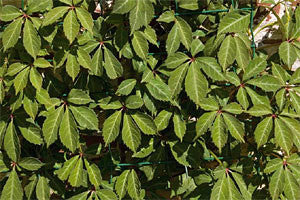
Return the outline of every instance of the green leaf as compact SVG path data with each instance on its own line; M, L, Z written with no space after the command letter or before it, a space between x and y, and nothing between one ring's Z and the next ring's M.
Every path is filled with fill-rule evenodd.
M268 117L264 119L257 125L257 126L254 132L255 139L258 148L265 144L268 140L268 138L272 130L273 126L273 121L272 117Z
M84 8L76 7L76 14L79 20L83 27L92 33L94 24L93 19L90 13L86 10Z
M18 163L18 165L25 169L32 171L35 171L39 169L45 164L41 162L41 161L36 158L32 157L24 157L26 158L22 158Z
M83 161L81 157L77 160L77 162L74 168L71 172L68 180L70 184L74 187L78 187L82 184L83 178Z
M299 133L300 129L300 124L298 120L296 119L285 117L280 117L280 118L287 126L291 131L293 136L293 140L294 144L298 147L296 148L300 148L300 137Z
M77 149L79 141L79 134L77 128L76 123L71 113L70 112L68 107L66 107L66 109L62 119L60 128L59 129L59 133L61 142L70 150L73 152Z
M136 84L136 80L134 79L129 79L122 81L122 83L118 86L118 90L115 92L118 94L125 95L129 95L132 91Z
M279 47L279 55L281 60L290 68L292 67L292 66L296 60L298 56L297 57L296 47L287 41L286 41L282 43L281 43Z
M10 5L7 5L5 6L1 9L0 10L1 11L0 14L0 19L1 21L5 21L6 22L11 21L16 18L22 15L22 13L19 9L14 6Z
M186 75L189 64L187 63L185 63L183 64L174 70L171 74L169 80L168 78L168 83L169 87L171 90L171 94L172 98L177 97L180 93L182 89L182 84Z
M161 131L168 127L170 118L171 118L172 114L173 113L167 110L162 110L156 117L154 120L156 126L158 131Z
M233 199L237 200L242 199L242 197L240 193L236 187L235 184L232 179L228 176L227 175L226 181L227 179L228 189L228 199Z
M14 167L10 174L8 179L5 184L1 192L1 200L10 200L23 199L23 191L22 186L17 173L16 172L15 168Z
M50 189L47 178L46 178L42 176L41 176L38 181L37 183L36 190L36 195L38 199L40 199L45 200L50 199L51 193L50 194Z
M14 76L27 67L27 65L22 64L18 62L16 63L14 63L10 65L6 73L7 76Z
M251 61L250 52L246 45L243 41L243 40L238 37L234 37L235 46L235 58L237 62L239 67L240 67L244 70L248 66L250 59Z
M200 105L201 99L205 97L208 91L208 83L205 77L200 70L199 66L197 66L193 61L189 67L187 75L185 81L185 90L190 99L196 103L198 105Z
M121 174L121 175L117 177L115 187L115 189L119 197L119 199L123 199L125 197L127 190L127 182L130 172L130 170L124 170Z
M125 101L125 104L126 108L133 109L137 109L143 106L144 103L142 98L136 95L130 95L132 96L128 96Z
M87 51L86 52L83 48L79 48L77 51L77 57L78 55L77 59L80 65L85 68L87 69L91 69L92 67L91 68L92 64L92 61L90 56Z
M33 119L35 119L36 116L38 111L38 104L34 99L30 99L25 93L23 100L23 105L24 109L29 116Z
M21 147L19 139L16 131L15 126L12 119L12 121L9 124L6 130L5 136L4 139L4 149L6 152L9 158L14 161L15 161L16 163L19 158L21 151Z
M29 72L30 68L28 67L26 68L17 75L14 80L15 94L17 94L25 88L27 84L28 80Z
M44 58L38 58L34 61L33 65L36 67L41 68L45 68L52 67L52 66L49 61L48 61Z
M135 31L133 35L132 44L135 51L138 56L143 59L146 59L149 47L148 48L148 43L146 39L142 33L143 32L137 31Z
M225 79L224 74L223 74L221 66L220 66L215 58L211 57L198 57L197 59L196 57L196 62L200 64L198 65L201 65L201 68L205 73L208 76L212 79L217 81L221 81Z
M156 46L159 47L157 41L157 36L155 31L152 27L148 26L147 26L144 31L143 34L146 39L151 43Z
M239 85L240 87L241 83L240 79L235 72L229 72L227 71L225 75L226 76L226 80L227 80L231 83L238 87Z
M216 102L215 98L211 97L207 97L209 98L205 98L201 99L200 104L200 106L203 110L208 111L215 111L219 110L219 105L217 101Z
M119 136L121 122L122 114L122 110L118 111L116 111L116 112L106 119L103 125L103 135L106 146L117 138L118 134Z
M135 7L137 3L137 1L133 0L116 0L114 3L113 9L113 13L119 14L123 14L127 13Z
M166 42L166 49L168 53L168 55L171 55L175 53L178 49L180 45L180 36L179 29L177 23L175 23L170 32L168 35Z
M152 3L149 1L140 1L136 0L136 6L131 10L129 15L129 19L131 30L131 34L135 31L139 29L144 26L147 26L153 17L154 15L154 9Z
M25 194L28 200L31 199L34 191L35 190L38 179L36 175L35 174L33 175L29 178L30 182L24 187Z
M116 58L111 51L107 48L105 48L104 53L104 58L105 60L104 67L109 78L111 79L115 79L119 77L123 74L123 68L121 64Z
M176 135L180 140L182 143L183 139L183 138L186 133L186 124L184 120L182 119L182 115L180 113L176 112L175 112L173 117L174 131Z
M245 72L243 76L243 80L246 80L257 75L265 69L267 65L267 63L265 59L258 57L257 57L252 60L251 60L245 69Z
M53 3L52 0L46 0L42 1L29 1L27 13L41 12L47 9L49 9L49 10L53 7Z
M197 120L196 129L196 137L195 139L199 137L205 133L211 126L216 116L216 112L207 112L209 113L205 113Z
M64 163L63 167L55 171L57 172L54 172L58 175L59 179L63 181L67 180L71 172L75 166L79 158L79 156L75 156L71 158Z
M219 62L223 69L225 71L227 67L231 65L234 61L236 56L236 46L235 41L233 37L229 35L225 39L222 43L218 52L218 58Z
M86 104L92 102L92 100L89 95L82 90L78 89L72 89L68 95L67 101L70 103L76 104L78 105L82 104Z
M181 43L189 50L191 46L192 40L192 30L190 26L185 20L178 16L176 18L175 24L176 22L180 38ZM173 39L175 39L174 37Z
M226 174L224 173L223 175L217 182L214 186L212 190L212 191L211 195L210 200L219 200L228 199L228 186L226 178Z
M296 68L298 69L292 74L292 78L291 76L289 83L290 81L290 84L293 84L300 83L300 68Z
M244 143L245 142L243 138L245 133L244 126L240 121L231 115L226 113L222 113L223 116L228 129L232 136L236 139Z
M293 108L294 108L299 115L300 112L300 96L294 92L289 92L290 97Z
M64 20L63 27L63 28L65 35L71 44L74 41L79 31L80 27L79 23L78 23L76 15L74 10L70 10Z
M100 200L116 200L118 199L115 193L112 191L108 189L101 189L97 191L97 195L102 199Z
M164 101L169 101L171 98L171 92L169 86L163 82L157 79L151 79L146 85L147 88L153 97L159 100Z
M128 178L128 188L127 188L129 196L133 199L140 199L141 185L141 184L137 175L135 171L136 170L131 170L131 171Z
M249 80L247 83L261 88L267 92L274 92L278 90L282 85L280 81L276 78L272 76L268 75L265 75L263 76Z
M30 69L30 73L29 75L30 81L32 84L37 90L38 92L42 87L42 85L43 79L41 75L35 67L33 67Z
M190 50L193 58L194 57L200 52L203 51L204 47L205 47L203 43L202 43L200 39L193 39L191 47L191 50Z
M92 74L98 76L102 76L103 74L103 55L102 48L98 48L98 49L92 58L92 62L91 69Z
M284 171L286 171L282 168L284 167L280 167L272 176L270 180L269 186L269 190L272 197L272 199L278 199L278 197L282 192L285 184L285 180Z
M212 127L212 131L211 129L212 135L212 140L217 147L218 147L220 153L226 143L228 136L226 133L226 128L224 120L222 116L223 115L217 115L217 116Z
M85 164L88 174L90 182L96 187L99 187L101 183L102 177L100 171L100 170L97 165L93 163L94 164L89 164L87 160L85 158L84 160Z
M289 80L291 76L287 73L283 67L279 65L272 62L272 72L273 76L280 80L281 84L284 85L285 85L288 80Z
M240 190L245 200L246 199L250 199L248 200L252 199L252 195L248 189L244 181L242 176L238 173L233 172L231 173Z
M265 173L271 173L277 170L278 170L283 167L283 160L279 158L275 158L275 159L270 160L267 164L264 170Z
M57 135L63 116L64 109L63 106L60 107L50 113L49 114L43 124L43 125L42 129L44 138L47 145L47 147L48 147L57 140Z
M241 107L238 103L234 102L231 103L226 105L225 105L222 110L223 110L230 113L235 114L241 114L243 111Z
M257 104L259 105L255 105L246 112L253 116L259 117L265 115L270 115L272 114L272 110L267 106L263 104Z
M236 97L238 102L242 105L244 109L247 109L249 106L249 102L247 97L247 93L245 89L242 87L239 88L239 89Z
M187 1L181 0L179 2L179 7L183 8L184 9L193 10L197 10L198 8L198 0L191 0Z
M81 128L83 128L91 130L98 130L98 119L96 114L93 110L89 108L84 106L80 106L76 107L74 106L70 106L70 108L73 114L75 119Z
M164 66L165 66L170 69L172 69L176 68L189 59L189 57L185 54L181 52L177 52L173 54L169 54L169 55L165 61Z
M286 102L286 94L287 96L286 91L285 89L282 89L278 91L275 96L276 102L277 106L278 104L279 110L282 110Z
M74 81L78 74L79 74L80 70L80 68L79 63L78 63L76 58L74 54L69 53L67 57L66 68L66 70L68 74L72 79Z
M99 105L102 109L106 110L111 109L118 109L123 107L123 106L119 100L111 97L109 96L104 98L99 100Z
M141 135L140 131L131 118L131 116L127 114L125 114L123 118L122 138L122 139L127 147L128 147L134 152L136 152L137 148L140 146L141 142Z
M248 87L245 87L247 92L249 95L253 104L256 105L263 104L270 107L270 105L269 98L267 96L263 96L256 93L255 91Z
M154 122L150 116L144 113L138 111L131 114L131 116L142 132L148 135L155 135L157 132L157 128Z
M18 40L21 33L21 29L23 21L22 22L22 18L18 18L18 19L8 25L5 29L2 36L2 41L4 49L4 51L5 51L10 48L15 46Z
M286 152L288 154L289 154L289 150L292 148L293 144L293 137L291 131L288 127L280 118L276 118L275 121L275 138L276 144L283 148Z
M173 11L168 11L168 10L164 12L163 12L156 21L160 22L164 22L169 23L175 20L175 18L176 20L175 15Z
M293 199L295 200L300 199L300 194L299 185L294 175L290 170L286 169L285 171L284 169L285 175L285 179L284 192L287 199Z
M23 38L23 44L27 52L35 59L41 47L41 39L38 35L38 33L30 20L26 19L23 31L24 31Z
M221 19L218 30L218 35L223 34L221 33L239 32L246 32L250 22L250 18L249 15L251 14L241 15L240 15L238 11L231 11L224 17Z
M56 7L52 9L46 14L44 19L43 22L43 26L47 26L54 23L59 19L64 16L64 15L69 9L69 7L67 6L59 6L61 7Z

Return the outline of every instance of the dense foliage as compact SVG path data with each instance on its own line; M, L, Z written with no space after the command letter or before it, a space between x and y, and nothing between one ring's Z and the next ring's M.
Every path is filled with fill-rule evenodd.
M300 8L286 7L284 16L280 18L274 8L278 5L287 6L287 2L264 1L263 12L251 2L188 0L113 0L112 7L104 3L100 14L94 13L96 3L92 0L27 0L24 9L0 4L0 148L0 184L2 200L35 199L159 199L173 198L196 199L300 199L300 98L300 68L293 71L292 67L300 54ZM268 26L279 26L277 32L281 36L275 53L270 55L262 48L255 50L250 29L252 24L251 5L255 10L255 20L273 13L278 21ZM220 10L215 13L208 10Z

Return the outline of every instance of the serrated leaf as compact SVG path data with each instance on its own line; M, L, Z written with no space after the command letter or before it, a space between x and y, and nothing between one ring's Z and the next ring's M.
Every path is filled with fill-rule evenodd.
M43 26L47 26L54 23L59 19L64 16L64 15L69 9L69 7L67 6L59 6L61 7L56 7L52 9L46 14L44 19L43 22Z
M196 57L196 62L200 64L198 65L201 65L201 68L205 73L208 76L212 79L218 81L224 80L225 78L221 67L218 63L216 59L212 57L198 57L197 59Z
M296 68L298 69L292 74L292 78L291 76L289 83L290 81L290 84L293 84L300 83L300 68Z
M100 171L100 170L97 166L97 165L93 163L94 164L87 163L89 162L85 159L84 158L85 165L87 169L88 174L90 182L96 187L100 186L102 178Z
M296 60L298 56L297 57L296 47L291 43L287 41L284 41L284 42L280 44L279 49L279 55L281 60L282 60L290 69Z
M287 73L283 67L279 65L272 62L272 72L273 76L280 80L280 81L284 86L288 80L289 80L291 76Z
M220 22L218 30L218 35L223 34L221 33L238 32L245 32L247 29L250 22L250 18L249 15L251 14L241 15L240 15L238 11L231 11L233 12L229 12L225 17L224 16Z
M272 110L267 106L263 104L259 104L255 105L246 112L253 116L259 117L265 115L270 115L272 114Z
M242 87L240 87L237 94L237 98L238 102L242 105L244 109L247 109L249 107L249 103L246 90Z
M192 30L190 26L185 20L178 16L176 18L176 22L179 34L181 43L189 50L191 46L192 40ZM175 39L174 37L173 39Z
M185 90L190 99L196 103L198 105L200 105L201 99L205 97L208 91L208 83L205 77L200 70L199 66L198 66L193 62L189 67L187 75L185 79Z
M171 90L171 97L173 98L178 96L182 89L182 84L186 75L189 64L187 63L185 63L183 64L174 70L171 74L169 80L168 78L168 83L169 87Z
M28 5L28 9L27 12L32 13L37 12L41 12L47 9L51 9L53 7L53 3L52 0L44 0L42 1L30 1Z
M179 7L183 8L184 9L193 10L197 10L198 8L198 0L191 0L187 1L181 0L179 2Z
M292 133L293 137L293 140L294 144L298 147L296 148L300 148L300 137L299 133L300 129L300 122L296 119L285 117L280 117L281 120L288 126Z
M145 37L149 42L158 47L159 47L157 41L157 36L155 30L156 29L151 28L153 27L147 26L144 31L143 33Z
M23 100L23 105L24 109L29 116L33 119L35 119L36 116L38 111L38 104L34 99L30 99L25 93Z
M119 77L123 74L123 68L121 64L116 58L111 51L107 48L105 48L104 53L104 58L105 60L104 67L109 78L111 79L115 79Z
M4 6L4 7L0 9L1 13L0 11L0 20L3 21L7 22L12 20L22 15L22 13L19 9L14 6L10 5L8 5Z
M4 139L4 149L6 152L9 158L14 161L15 161L16 163L19 158L21 151L21 147L19 139L13 121L11 121L8 126L6 130L6 131Z
M18 163L18 165L25 169L32 171L35 171L39 169L45 164L41 162L41 161L36 158L32 157L24 157L26 158L22 158Z
M135 51L138 56L143 59L146 59L149 47L148 48L148 43L145 37L143 36L142 32L136 31L135 31L133 35L132 44Z
M286 152L288 154L289 154L289 150L292 148L293 142L293 137L291 131L288 127L280 118L276 118L275 121L275 138L276 144L283 148Z
M170 11L166 11L162 13L156 21L160 22L164 22L169 23L175 20L175 17L174 12Z
M41 39L38 35L38 34L31 21L27 19L26 19L23 31L24 32L23 37L23 44L27 52L35 59L41 47Z
M294 108L299 115L300 112L300 96L297 94L293 92L289 92L290 97L293 108Z
M113 13L119 14L123 14L127 13L131 10L136 6L137 1L133 0L116 0L114 3L113 9Z
M248 200L252 199L252 195L248 189L244 181L242 176L240 174L233 172L231 173L240 190L243 196L243 198L247 200L248 198Z
M181 114L177 112L175 112L173 117L174 131L176 135L180 140L182 143L183 139L183 138L186 133L186 124L185 122L182 118Z
M34 175L29 178L30 182L24 187L24 191L26 196L28 200L31 199L34 191L35 190L38 179L36 175Z
M222 113L223 116L226 124L229 131L233 137L241 142L245 142L243 137L245 133L244 126L240 121L231 115L226 113Z
M157 128L152 118L148 115L144 113L138 111L133 113L132 112L131 116L142 132L148 135L155 135L157 132Z
M122 81L118 88L119 89L115 92L118 94L125 95L129 95L132 91L136 84L136 80L134 79L129 79Z
M265 75L263 76L249 80L247 83L261 88L267 92L274 92L278 90L282 85L278 79L272 76L268 75Z
M219 105L217 101L216 102L215 98L211 97L207 97L209 98L205 98L201 99L200 104L200 106L203 110L208 111L215 111L219 110Z
M1 200L10 200L23 199L23 191L22 186L17 173L16 172L15 168L14 167L10 174L8 179L2 190L1 195Z
M165 61L164 66L166 66L168 68L172 69L176 68L189 59L189 57L185 54L181 52L177 52L173 54L169 54L168 58Z
M131 10L129 15L129 19L131 30L131 34L135 31L139 29L144 26L147 26L149 22L150 22L154 15L154 9L152 3L149 1L136 1L136 6Z
M264 170L265 173L271 173L277 170L278 170L283 167L283 160L279 158L274 158L276 159L273 159L269 161L268 162Z
M76 58L73 54L69 53L67 57L66 68L66 70L68 74L68 75L72 78L73 82L79 73L80 71L80 68L79 63L78 63Z
M122 138L122 139L126 145L128 147L134 152L136 152L137 148L140 146L141 142L141 135L140 131L131 118L131 116L127 114L125 114L123 118Z
M50 199L50 194L51 196L50 190L50 186L49 186L47 178L46 178L43 176L41 176L38 181L37 183L36 190L36 195L39 200L45 200Z
M116 200L118 199L115 193L112 191L108 189L101 189L97 191L97 195L102 199L100 200Z
M238 37L234 37L235 49L235 58L239 67L240 67L244 70L248 65L251 58L250 56L250 52L246 45L243 41L243 40Z
M15 94L17 94L25 88L27 84L28 80L29 72L30 68L28 67L26 68L17 75L14 80Z
M228 186L225 173L223 175L217 182L214 186L212 190L212 191L211 195L210 200L219 200L228 199Z
M243 80L246 80L252 77L257 75L265 69L267 65L267 63L265 59L258 57L255 58L249 62L249 63L245 69L245 74L244 72Z
M82 90L78 89L72 89L68 95L67 101L71 103L79 105L82 104L86 104L92 102L92 100L89 95Z
M57 172L54 172L58 175L59 179L63 181L67 180L71 172L75 166L79 158L79 156L75 156L71 158L65 162L64 161L63 167L55 171Z
M285 175L285 179L284 192L287 199L293 199L295 200L300 199L300 194L299 185L294 175L290 170L286 169L285 171L284 169Z
M94 24L93 19L91 15L88 11L83 8L80 7L76 7L76 14L80 22L84 28L91 32L93 31L93 28Z
M74 106L70 106L70 108L75 119L79 125L80 127L91 130L98 130L98 119L96 114L93 110L89 108L84 106L80 106L76 107Z
M205 133L212 124L215 118L216 114L216 112L207 112L209 113L205 113L197 120L196 129L196 137L195 139L199 137Z
M98 76L102 76L103 72L103 55L102 48L98 48L98 49L94 55L93 54L92 60L91 71L93 74L94 75Z
M223 69L225 71L227 67L233 63L235 59L236 55L236 52L235 41L233 37L229 35L225 39L222 43L218 52L218 58L219 62Z
M170 32L168 35L166 42L166 49L168 53L168 55L171 55L175 53L178 49L180 45L180 38L179 29L177 23L175 23Z
M2 41L4 49L4 51L5 51L10 48L15 46L18 40L21 33L21 29L23 21L22 22L22 18L18 18L18 19L8 25L5 29L2 36Z
M71 151L73 152L77 149L79 141L79 134L77 128L76 123L71 113L70 112L68 107L66 107L66 109L62 119L61 124L62 124L59 129L59 134L61 142Z
M132 96L128 96L125 101L125 104L126 108L131 109L137 109L143 106L144 103L142 98L136 95L130 95Z
M161 131L165 129L169 125L169 121L172 115L172 112L170 112L166 110L162 110L157 116L154 120L156 126L158 131Z
M276 171L272 176L270 180L269 189L270 193L272 197L272 199L278 199L278 196L282 193L284 186L285 182L284 171L283 167L282 167L277 170Z
M146 85L147 88L152 96L157 99L163 101L169 101L171 98L171 92L169 86L163 82L157 79L151 79Z
M220 153L222 149L223 148L227 141L228 135L227 137L225 123L223 118L222 115L217 115L216 119L215 120L211 130L212 134L212 140L217 147L218 147L219 151Z
M42 87L42 85L43 79L41 75L35 67L32 67L30 70L30 76L29 74L30 81L32 84L37 90L38 92Z
M57 140L57 134L63 117L63 113L64 111L63 106L62 106L51 112L47 117L43 124L43 125L42 129L44 138L47 145L47 147L48 147Z
M115 187L115 189L119 197L119 199L123 199L125 197L127 190L127 182L130 172L130 170L124 170L121 174L121 175L117 177Z
M90 56L87 51L86 52L83 48L79 48L77 51L77 59L79 64L83 67L87 69L91 69L92 67L91 68L92 64L92 61Z
M74 10L70 10L64 20L63 27L63 28L65 35L71 44L74 41L79 31L80 27L79 23L78 23L76 15Z
M228 199L231 199L238 200L242 199L242 197L240 193L236 187L235 184L232 179L228 176L227 175L226 181L227 179L228 191Z
M270 104L269 100L267 96L263 96L256 93L255 91L248 87L245 87L246 90L251 99L252 103L255 105L263 104L267 106L270 106Z
M74 187L78 187L82 184L83 178L83 161L81 157L77 160L77 162L74 168L71 172L68 180L70 184Z
M116 112L106 119L103 125L103 135L106 146L110 143L116 139L119 134L120 130L121 121L122 115L122 111L116 111Z
M268 138L272 130L273 126L273 121L272 117L268 117L264 119L257 125L257 126L254 132L255 139L258 148L265 144L268 140Z
M140 199L141 185L141 184L137 175L135 171L136 170L131 170L131 171L128 178L128 188L127 188L129 196L133 199Z
M230 113L235 114L241 114L243 111L241 107L238 103L234 102L231 103L226 105L221 109L223 110Z

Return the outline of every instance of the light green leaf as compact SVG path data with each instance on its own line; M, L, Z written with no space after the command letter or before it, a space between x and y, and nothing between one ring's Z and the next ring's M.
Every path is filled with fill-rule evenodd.
M228 199L234 200L238 200L242 199L242 197L240 193L236 187L234 182L233 181L230 176L227 176L226 178L228 186Z
M63 106L62 106L53 111L50 113L49 114L43 124L43 125L42 129L44 138L47 145L48 148L52 143L54 143L55 142L57 138L57 134L63 117L63 110L64 112Z
M10 65L6 73L7 76L14 76L27 67L27 65L22 64L18 62L16 63L14 63Z
M291 77L283 67L279 65L272 62L272 72L273 76L280 80L281 84L285 85L286 83L290 78Z
M135 171L136 170L131 170L131 171L128 178L128 188L127 188L129 196L133 199L137 200L140 199L141 185L141 184L137 175Z
M247 109L249 107L249 103L246 90L242 87L240 87L237 94L237 98L238 102L242 105L244 109Z
M61 142L70 150L73 152L77 149L79 141L79 134L77 128L76 123L71 113L70 112L68 107L66 107L66 109L62 119L60 128L59 129L59 133Z
M220 154L222 149L226 143L228 138L228 135L226 133L226 129L224 120L222 116L222 115L218 114L216 118L212 127L212 131L211 129L212 135L212 140L214 143L214 144L218 147Z
M121 103L118 99L113 98L110 96L103 98L99 100L99 105L102 109L106 110L111 109L115 109L113 110L117 109L122 108L123 105Z
M79 106L75 107L76 106L70 106L70 108L73 114L75 119L81 128L83 128L91 130L98 130L98 119L96 113L91 109L87 107L83 106Z
M169 121L172 115L172 112L171 112L167 110L162 110L157 116L154 120L156 126L158 131L161 131L165 129L169 125Z
M300 114L300 96L294 92L289 92L290 97L293 108L295 109L298 114Z
M35 67L31 67L30 72L30 76L29 74L30 81L32 84L37 90L38 92L42 87L42 85L43 79L41 75Z
M270 109L271 108L263 104L259 104L255 105L246 112L253 116L259 117L265 115L270 115L272 114L272 110Z
M280 167L272 176L270 180L269 186L269 190L273 200L278 199L278 197L282 192L285 184L285 180L284 171L286 171L282 168L284 167Z
M36 116L38 111L38 104L34 99L30 99L27 95L28 94L25 94L23 100L23 105L24 109L29 116L33 119L35 119Z
M104 58L105 60L104 67L109 78L111 79L115 79L121 76L122 76L123 72L123 68L121 64L116 58L111 51L107 48L105 48L104 53Z
M67 6L59 6L61 7L56 7L52 9L46 14L44 19L43 22L43 26L47 26L54 23L59 19L64 16L64 15L69 9L69 7Z
M255 91L248 87L245 87L247 92L249 95L253 104L256 105L263 104L270 107L270 105L269 98L267 96L263 96L256 93Z
M10 48L15 46L18 40L21 33L21 29L23 21L22 22L22 18L18 18L18 19L8 25L5 29L2 36L2 41L4 49L4 51L5 51Z
M199 137L205 133L211 126L216 116L216 112L207 112L209 113L205 113L197 120L196 129L196 137L195 139Z
M98 48L96 52L92 58L92 62L91 69L92 74L98 76L102 76L103 72L103 55L102 48Z
M29 179L30 182L24 187L24 191L26 196L28 200L31 199L34 191L35 190L38 179L36 175L34 175L36 174L32 175Z
M168 55L171 55L175 53L178 49L180 45L180 38L179 29L177 23L175 23L170 32L168 35L166 42L166 49L168 53Z
M140 146L141 142L141 135L140 131L131 118L131 116L127 114L125 114L123 118L122 138L122 139L127 147L128 147L134 152L136 152L137 148Z
M238 140L244 143L245 142L243 138L245 133L244 126L240 121L231 115L226 113L222 113L223 116L228 129L233 137Z
M168 11L168 10L164 12L163 12L156 21L160 22L164 22L169 23L175 20L176 19L175 17L175 13L172 11Z
M91 15L88 11L83 8L79 7L76 7L76 14L79 20L83 27L92 33L94 24L93 19Z
M300 127L300 122L296 119L285 117L280 117L280 118L287 126L291 131L293 136L293 140L294 144L298 147L296 148L300 148L300 133L299 135Z
M159 100L164 101L169 101L171 98L171 92L169 86L163 82L157 79L151 79L146 85L147 88L153 97Z
M8 179L5 184L1 192L1 200L12 200L23 199L23 191L22 186L17 173L16 172L15 168L14 167L10 174Z
M154 9L152 3L149 1L142 1L136 0L136 6L131 10L129 15L129 19L131 30L131 34L135 31L139 29L144 26L147 26L153 17L154 15Z
M223 74L221 66L220 66L215 58L211 57L198 57L197 59L196 57L196 61L201 67L201 68L205 73L208 76L212 79L217 81L221 81L225 79L224 74Z
M213 187L211 195L210 200L223 200L228 199L228 186L226 178L226 174L224 173L222 176Z
M281 43L279 47L279 55L281 59L290 69L296 60L298 56L297 57L296 47L291 43L287 41Z
M4 6L1 10L0 8L0 19L1 21L5 21L6 22L11 21L16 18L22 15L22 13L19 9L14 6L10 5L8 5Z
M231 173L241 192L244 198L244 199L248 200L252 199L252 195L246 185L244 181L242 176L238 173L233 172Z
M4 139L4 149L6 152L9 158L14 161L17 162L17 161L19 157L21 152L21 148L19 139L16 131L15 126L12 119L12 121L9 124L6 130L6 131Z
M292 148L293 144L293 136L290 129L288 127L280 118L276 118L275 121L275 138L276 144L283 148L286 152L288 154L289 154L289 150Z
M142 132L148 135L155 135L157 132L157 128L152 118L148 115L144 113L138 111L131 114L131 116Z
M115 193L112 191L108 189L101 189L97 191L97 195L102 199L100 200L116 200L118 199Z
M133 109L137 109L143 106L144 103L142 98L136 95L130 95L132 96L128 96L125 101L125 104L126 108Z
M59 179L63 181L67 180L71 172L75 166L79 158L79 156L75 156L71 158L64 163L62 168L59 169L54 172L58 175Z
M69 53L67 57L66 68L66 70L68 74L68 75L72 78L73 82L79 73L80 71L80 68L79 63L78 63L76 58L73 54Z
M36 195L39 200L46 200L50 199L50 187L48 183L48 179L42 176L41 176L38 181L37 183L36 190Z
M241 15L240 15L238 11L231 11L224 17L221 19L218 30L218 35L223 34L221 33L238 32L246 32L250 22L250 18L249 15L251 14Z
M205 77L201 72L199 67L193 62L192 62L188 70L188 72L185 81L185 90L190 99L193 101L198 105L200 105L201 99L205 97L208 91L208 83Z
M116 111L116 112L106 119L103 125L103 135L106 146L117 138L118 134L119 136L121 122L122 114L122 110L118 111Z
M176 98L180 93L182 89L182 84L186 75L189 64L187 63L185 63L183 64L174 70L171 74L169 80L168 78L168 83L169 87L171 90L171 97L174 98L174 97Z
M177 52L175 53L170 55L170 53L167 59L165 61L164 66L165 66L170 69L172 69L176 68L189 59L189 57L185 54L181 52Z
M123 14L127 13L131 10L136 6L137 2L136 0L116 0L114 3L113 9L113 13L119 14Z
M79 105L82 104L86 104L92 102L92 100L89 95L82 90L78 89L72 89L68 95L67 101L71 103Z
M257 126L254 132L255 140L257 144L257 148L258 148L265 144L268 140L268 138L272 130L273 126L273 121L272 117L268 117L264 119L257 125Z
M202 40L195 38L197 39L193 39L191 46L191 50L190 50L193 58L194 57L200 52L203 51L203 50L205 46L201 41Z
M245 72L245 68L248 66L250 59L251 61L250 52L246 45L243 41L243 40L238 37L234 37L235 49L235 58L237 62L239 67L241 67Z
M53 3L52 0L42 0L44 1L32 0L34 1L29 1L27 13L41 12L47 9L49 9L49 10L53 7Z
M90 182L96 187L99 187L101 183L102 177L101 175L100 170L97 165L93 163L93 164L88 163L88 162L85 158L84 160L85 164L88 174Z
M280 111L282 110L286 102L286 96L287 94L285 89L282 89L278 91L275 96L276 102L276 103L278 106Z
M278 90L282 85L279 79L276 78L272 76L268 75L265 75L263 76L249 80L247 83L261 88L267 92L274 92Z
M23 38L23 44L27 52L35 59L41 47L41 39L38 35L38 33L30 20L26 19L23 31L24 31Z
M144 31L143 33L145 37L149 42L158 47L159 47L157 41L157 36L155 31L151 26L147 26Z
M178 1L179 3L179 7L183 8L184 9L193 10L197 10L198 8L198 0L192 0L184 1L186 0L182 0Z
M287 199L291 199L295 200L300 199L300 194L299 185L295 177L295 176L290 170L286 169L285 172L285 179L284 192Z
M277 170L278 170L283 167L283 160L279 158L274 158L276 159L273 159L267 162L267 164L264 170L264 172L269 174Z
M77 51L77 59L79 64L83 67L87 69L91 69L92 67L91 68L92 64L92 61L90 56L87 51L86 52L83 48L79 48Z
M143 59L146 59L149 47L148 48L148 43L146 39L142 33L143 32L137 31L135 31L133 35L132 44L135 51L138 56Z
M74 187L80 187L78 186L82 185L83 177L83 161L81 157L80 157L77 162L74 168L71 172L68 180L70 184Z
M211 97L207 97L209 98L205 98L201 99L200 104L200 106L203 110L208 111L215 111L219 110L219 105L217 101L216 102L215 98Z
M33 65L36 67L41 68L45 68L52 67L52 65L48 62L50 61L48 61L44 58L38 58L34 61Z
M117 91L115 92L118 94L125 95L129 95L132 91L136 84L136 80L134 79L129 79L122 81L122 82L119 86Z
M24 89L27 85L29 73L30 68L28 67L26 68L17 75L14 80L15 94L17 94Z
M225 105L222 110L223 110L230 113L235 114L241 114L243 111L241 107L238 103L234 102L231 103L226 105Z
M130 170L124 170L121 174L121 175L117 177L115 187L115 189L119 197L119 199L123 199L125 197L127 190L127 182L130 172Z
M218 52L218 58L219 62L223 69L225 71L227 67L231 65L234 61L236 56L236 46L234 38L230 35L225 38L225 39L222 43Z
M76 15L74 11L75 10L70 10L64 20L63 27L63 28L65 35L71 44L74 41L79 31L80 27L79 23L78 23Z
M229 72L227 71L225 75L226 76L226 80L227 80L231 83L238 87L239 85L240 87L241 83L240 79L235 72Z
M180 140L182 143L183 139L183 138L186 132L186 124L184 120L182 119L182 115L180 114L181 113L175 112L173 117L174 131L176 135Z
M257 75L265 69L267 65L267 63L265 59L258 57L257 57L252 60L251 60L245 69L245 72L243 76L243 80L246 80Z
M291 83L289 84L293 84L300 83L300 68L297 68L297 69L293 74L289 82Z
M190 26L185 20L178 16L176 18L176 22L179 34L180 38L180 40L185 47L189 50L191 46L192 40L192 30ZM175 39L174 37L173 39Z
M25 169L32 171L35 171L39 169L45 164L41 162L41 161L36 158L32 157L25 157L21 159L18 163L18 165Z

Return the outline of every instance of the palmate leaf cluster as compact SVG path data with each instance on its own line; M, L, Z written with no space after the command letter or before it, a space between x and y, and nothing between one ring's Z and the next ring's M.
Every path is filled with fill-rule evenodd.
M248 4L240 5L221 0L209 2L194 0L163 1L157 0L114 0L111 7L102 8L101 14L94 14L95 2L90 0L28 0L23 9L0 4L0 70L0 176L1 200L34 199L165 199L173 198L200 199L300 199L300 158L298 154L300 147L300 69L294 70L293 65L300 56L300 9L286 9L284 17L277 21L282 39L275 54L271 56L261 50L254 51L251 41L250 23L251 13L245 9L237 9ZM227 10L229 11L207 14L188 14L195 11L212 10Z

